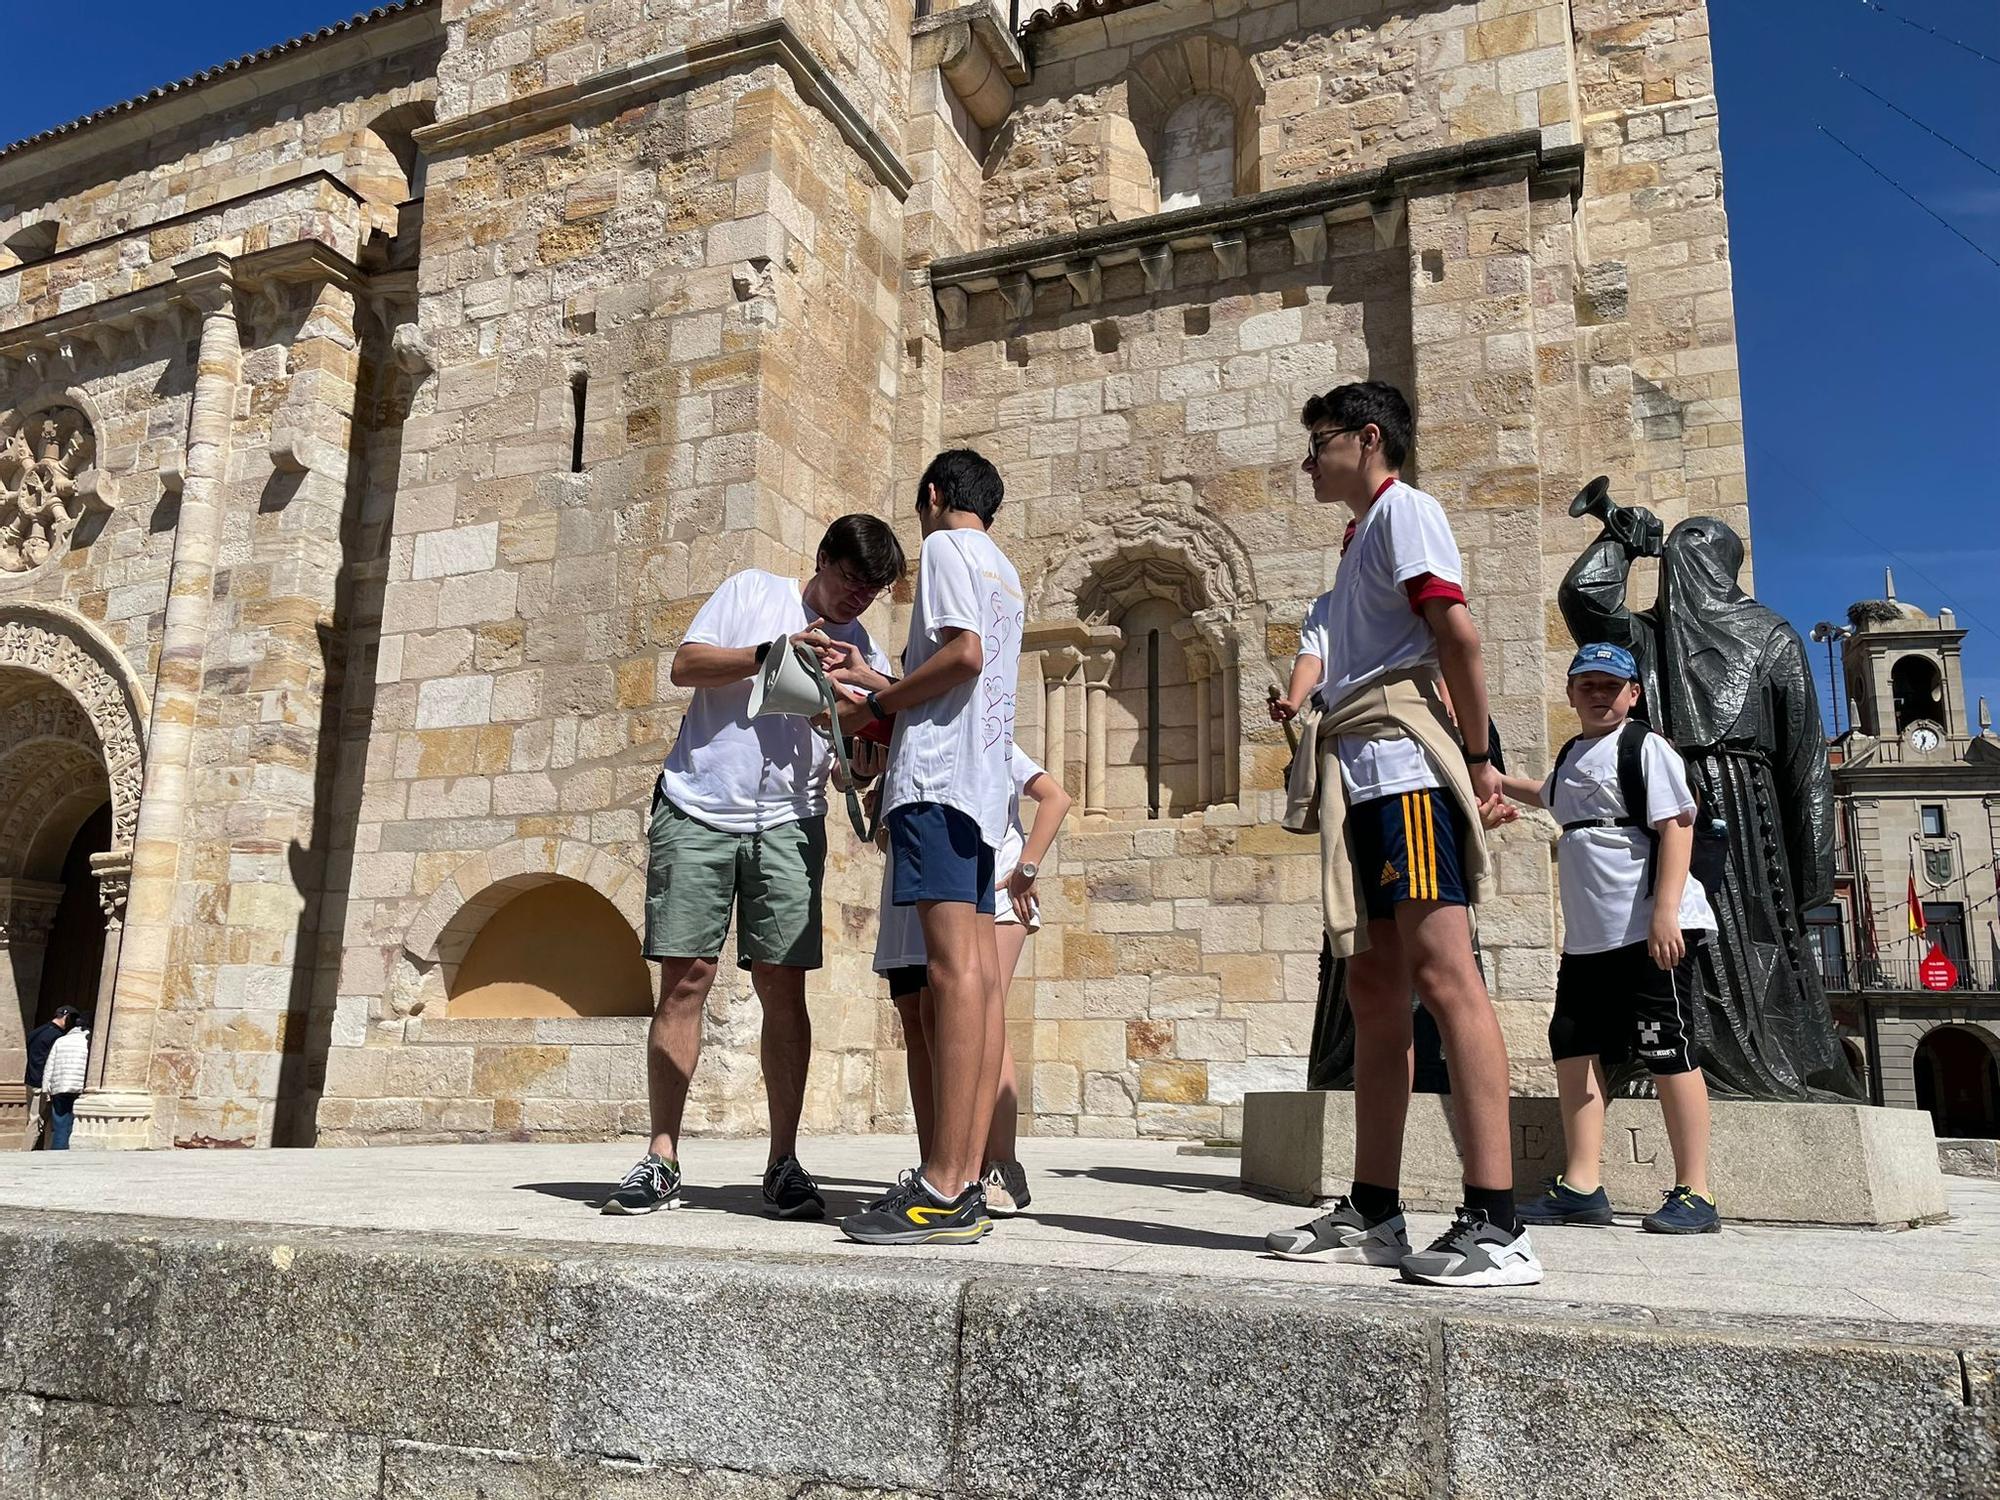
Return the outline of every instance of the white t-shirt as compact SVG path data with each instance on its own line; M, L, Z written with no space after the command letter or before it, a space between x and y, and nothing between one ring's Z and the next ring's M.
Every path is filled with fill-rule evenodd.
M918 910L914 905L898 907L893 904L893 861L886 861L881 900L881 917L873 966L876 973L928 963ZM1013 790L1010 802L1010 824L996 856L996 921L1013 922L1010 900L1003 887L1020 862L1026 836L1020 803L1030 782L1046 772L1017 745L1011 748L1009 767ZM1040 928L1038 901L1031 898L1030 930Z
M1327 707L1341 702L1352 690L1392 671L1438 660L1434 638L1423 616L1412 610L1405 583L1426 573L1462 587L1463 571L1459 552L1442 506L1430 495L1396 480L1363 512L1339 565L1333 588L1316 601L1301 627L1300 655L1317 656L1325 666L1318 692ZM1336 745L1350 802L1360 802L1445 784L1418 743L1412 739L1366 740L1340 736Z
M935 531L923 543L904 665L912 674L940 648L942 631L955 628L978 632L984 643L981 675L896 715L883 796L884 816L904 805L927 802L955 808L975 820L985 844L997 850L1005 838L1012 784L1007 765L1015 714L1025 602L1017 571L985 531L973 527Z
M1655 903L1644 887L1650 842L1643 829L1607 827L1571 830L1562 835L1557 846L1559 883L1565 925L1563 952L1579 954L1606 952L1647 940ZM1617 777L1617 732L1578 742L1557 779L1553 774L1542 788L1543 801L1558 823L1622 817L1626 812ZM1653 825L1693 812L1695 805L1680 757L1660 734L1647 734L1640 759L1647 787L1647 820ZM1685 930L1716 930L1716 919L1701 883L1689 874L1680 903L1680 926Z
M666 797L691 818L725 832L756 832L825 813L830 748L804 715L773 715L750 719L751 678L722 686L695 689L659 782ZM801 582L754 569L731 575L704 604L689 626L684 642L731 648L753 647L804 630L815 618L803 603ZM887 675L890 663L858 621L843 625L829 622L822 627L828 636L858 645L874 669Z

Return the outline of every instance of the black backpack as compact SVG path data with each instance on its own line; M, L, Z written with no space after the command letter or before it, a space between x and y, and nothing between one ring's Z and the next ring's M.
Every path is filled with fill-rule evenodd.
M1647 736L1655 732L1640 720L1628 718L1620 730L1616 753L1618 782L1625 815L1615 819L1585 819L1563 823L1563 831L1603 827L1641 828L1649 841L1644 893L1650 897L1654 891L1659 843L1659 834L1645 816L1648 802L1648 790L1643 768L1642 751ZM1565 744L1559 753L1551 777L1552 789L1572 751L1583 737L1578 735Z

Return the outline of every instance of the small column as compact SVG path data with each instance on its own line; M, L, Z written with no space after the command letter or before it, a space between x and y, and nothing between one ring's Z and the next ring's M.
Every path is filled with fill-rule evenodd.
M1106 750L1109 682L1117 660L1117 644L1094 641L1082 656L1083 676L1086 693L1086 741L1084 806L1085 816L1108 816L1107 757Z
M42 972L62 886L21 879L0 880L0 1149L9 1149L20 1141L25 1127L26 1090L24 1084L26 1035L34 1020Z
M105 919L104 938L95 1012L95 1018L107 1018L111 1014L130 883L131 861L129 850L115 850L91 856L90 866L97 883L98 902ZM102 1019L94 1019L93 1028L96 1034L88 1065L87 1088L95 1089L100 1086L108 1049L100 1043L106 1028Z
M1045 769L1066 790L1071 784L1067 774L1068 680L1082 659L1076 646L1060 645L1046 648L1041 652L1041 665L1045 688L1042 762Z
M1220 714L1223 752L1222 780L1216 799L1221 802L1236 803L1241 801L1240 752L1242 734L1240 712L1240 669L1231 652L1224 658L1220 674L1222 701Z
M183 294L200 312L201 324L181 500L146 750L145 772L132 854L129 907L110 1007L100 1007L94 1041L105 1054L100 1086L87 1092L77 1103L77 1146L136 1149L152 1144L153 1099L150 1092L155 1020L165 1003L176 916L176 896L193 749L221 540L225 490L242 360L234 286L227 257L208 256L175 269Z

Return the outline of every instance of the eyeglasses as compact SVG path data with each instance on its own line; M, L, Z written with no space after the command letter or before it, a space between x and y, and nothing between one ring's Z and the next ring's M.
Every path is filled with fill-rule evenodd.
M1362 432L1365 428L1344 427L1323 432L1309 432L1307 463L1315 462L1322 448L1335 437L1345 434Z
M832 571L841 589L851 596L871 601L885 591L885 586L873 585L859 579L844 566L838 566Z

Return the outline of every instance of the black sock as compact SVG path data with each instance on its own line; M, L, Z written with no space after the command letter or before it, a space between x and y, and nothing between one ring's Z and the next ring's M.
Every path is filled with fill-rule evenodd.
M1401 1212L1398 1189L1357 1181L1352 1184L1349 1199L1371 1228Z
M1463 1188L1463 1203L1466 1208L1480 1213L1496 1227L1510 1234L1518 1233L1520 1228L1516 1215L1512 1190L1504 1188L1481 1188L1466 1184Z

